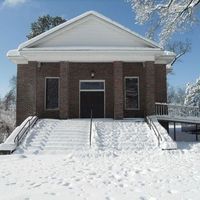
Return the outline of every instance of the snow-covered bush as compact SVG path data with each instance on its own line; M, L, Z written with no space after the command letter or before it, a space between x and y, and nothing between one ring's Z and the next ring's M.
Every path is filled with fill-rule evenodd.
M3 98L0 98L0 143L4 141L10 134L15 127L15 123L16 119L15 114L16 116L16 78L17 77L13 76L10 81L10 89L7 93Z
M184 104L188 106L199 106L200 108L200 76L196 81L196 83L191 84L187 84L186 90L185 93L186 94Z
M11 107L13 108L8 110L3 109L3 106L0 106L0 143L1 143L8 137L15 127L15 120L16 122L15 113L15 107Z
M9 135L12 130L11 127L9 127L7 123L5 121L1 120L0 121L0 143L4 142Z

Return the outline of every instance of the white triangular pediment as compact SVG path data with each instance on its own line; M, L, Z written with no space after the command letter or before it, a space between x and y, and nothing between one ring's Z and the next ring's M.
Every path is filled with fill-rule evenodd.
M90 11L83 14L53 28L23 43L18 46L18 49L10 50L7 54L8 58L17 64L27 64L31 61L42 62L59 62L63 61L70 62L114 62L118 61L127 62L144 62L151 61L160 64L170 64L176 55L173 53L169 54L164 51L164 49L154 42L149 40L104 16L94 11Z
M71 23L64 25L60 28L46 35L27 45L26 48L61 48L59 47L66 48L84 48L91 47L96 48L111 47L116 48L120 47L141 48L159 48L156 45L143 38L138 35L133 33L129 30L119 26L114 23L96 15L92 13L85 16Z

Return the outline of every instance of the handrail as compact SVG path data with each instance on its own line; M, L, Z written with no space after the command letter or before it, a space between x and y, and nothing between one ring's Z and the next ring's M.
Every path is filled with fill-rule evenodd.
M92 144L92 124L93 116L93 112L91 108L90 121L90 139L89 137L90 141L90 148Z
M167 105L171 106L180 107L193 108L200 108L197 106L189 106L178 104L169 103L163 102L157 102L154 104L159 105L164 105L169 106Z
M31 118L27 120L27 121L23 126L19 132L16 136L14 140L14 142L17 146L21 143L23 139L26 135L30 129L36 122L38 118L36 117L36 120L33 121L32 120L35 116L32 116ZM32 123L30 122L32 121ZM28 127L27 125L28 123Z
M165 115L169 116L182 117L200 117L200 110L198 106L188 106L182 105L166 103L155 103L155 114L160 116Z
M158 141L158 145L159 147L162 140L162 137L159 132L156 126L151 118L147 116L146 119L148 125L150 129L152 129L154 133L155 134Z

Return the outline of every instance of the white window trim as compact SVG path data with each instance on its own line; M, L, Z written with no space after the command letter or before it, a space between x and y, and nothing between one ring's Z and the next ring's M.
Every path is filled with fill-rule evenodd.
M124 94L125 106L125 110L140 110L140 89L139 80L139 76L125 76L124 79ZM127 108L126 103L126 79L137 79L138 83L138 108Z
M105 119L106 109L106 99L105 84L105 80L98 80L94 79L96 80L79 80L79 119L81 116L81 94L80 96L81 92L104 92L104 117ZM103 91L102 89L97 89L89 90L81 89L81 83L83 82L102 82L104 83L104 87Z
M60 77L45 77L45 90L44 103L44 110L47 111L58 111L60 106ZM58 79L58 107L53 109L47 108L46 101L46 88L47 84L46 83L47 83L47 79Z

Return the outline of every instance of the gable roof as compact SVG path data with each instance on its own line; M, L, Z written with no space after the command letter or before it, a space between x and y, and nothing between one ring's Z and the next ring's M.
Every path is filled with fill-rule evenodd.
M73 24L73 25L77 23L83 19L89 16L93 16L113 26L118 29L128 33L133 36L135 37L142 42L144 42L150 47L154 48L158 48L163 49L157 43L146 38L129 29L118 23L99 13L95 11L88 11L78 16L59 25L37 36L19 45L18 50L29 47L42 40L56 33Z
M94 11L89 11L79 16L65 22L19 45L17 49L11 50L7 53L7 57L13 62L17 64L26 64L30 61L43 62L58 62L62 61L73 62L111 62L115 61L132 62L141 62L152 61L158 64L170 64L176 55L172 52L167 52L156 43L142 36L112 20Z

